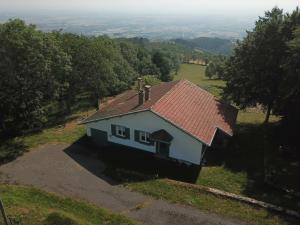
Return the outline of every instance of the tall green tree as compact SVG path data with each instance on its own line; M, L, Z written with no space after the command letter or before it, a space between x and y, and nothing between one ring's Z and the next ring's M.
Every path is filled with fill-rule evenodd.
M76 98L77 94L83 90L85 86L85 73L81 73L85 69L84 64L86 57L85 57L88 39L85 37L74 34L68 33L54 32L52 33L58 41L60 45L62 50L70 57L70 60L72 69L71 73L63 74L56 79L59 86L56 95L57 99L60 103L61 107L61 111L66 114L70 113L72 105L76 102Z
M285 62L282 67L285 73L281 86L280 90L280 94L281 98L279 103L274 110L278 114L283 116L286 122L288 122L291 126L295 127L295 124L298 128L300 124L300 27L295 30L293 39L291 41L287 42L288 48L287 50L289 54L286 58Z
M298 7L291 13L286 15L282 30L282 32L284 35L287 46L286 53L284 58L284 62L282 66L285 74L280 90L280 97L281 95L280 103L276 105L275 110L274 108L275 113L281 115L287 123L290 128L297 127L299 132L300 120L300 68L299 64L300 54L300 11Z
M159 68L160 72L160 79L165 82L170 81L173 79L171 72L172 66L171 68L171 63L169 59L162 54L164 53L157 51L159 52L155 52L152 58L153 63Z
M47 100L52 99L56 90L55 77L69 72L70 68L70 64L69 57L61 50L54 37L36 30L35 26L31 25L26 25L23 21L15 19L0 25L0 110L0 125L2 130L7 130L12 129L16 131L23 129L29 129L40 125L45 120L43 106Z
M211 63L209 63L205 69L205 76L209 78L210 79L216 74L216 70L215 65L212 61Z
M260 17L256 23L253 31L247 33L247 35L242 41L238 43L233 54L226 63L224 74L224 78L227 82L224 92L224 97L231 99L239 106L243 108L251 106L262 105L266 110L265 124L268 122L272 109L278 104L280 96L279 87L282 82L284 74L282 66L281 66L286 55L286 39L282 32L282 30L284 19L283 11L276 7L270 11L266 12L264 17Z

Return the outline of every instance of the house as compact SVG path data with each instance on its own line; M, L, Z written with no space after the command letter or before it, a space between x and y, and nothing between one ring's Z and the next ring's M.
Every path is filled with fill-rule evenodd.
M116 144L128 146L134 149L150 152L159 156L190 164L200 165L204 152L207 147L211 146L218 131L232 137L237 115L237 110L232 106L221 102L208 92L186 80L173 81L156 85L152 87L147 85L143 89L141 77L139 79L139 91L131 90L124 92L101 106L97 112L82 122L86 127L88 136L101 145Z

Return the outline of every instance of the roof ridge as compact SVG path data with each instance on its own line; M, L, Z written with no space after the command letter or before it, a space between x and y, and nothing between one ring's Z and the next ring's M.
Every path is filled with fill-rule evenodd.
M157 105L161 100L162 102L162 99L166 96L176 87L185 80L183 79L179 79L181 80L171 81L177 83L169 90L163 95L153 104L149 107L149 110L153 111L152 110L156 104Z

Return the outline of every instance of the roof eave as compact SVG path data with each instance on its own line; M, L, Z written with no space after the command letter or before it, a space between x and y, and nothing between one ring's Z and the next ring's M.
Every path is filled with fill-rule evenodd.
M149 111L149 109L144 109L142 110L138 110L130 112L119 114L114 115L105 117L92 120L83 121L78 123L79 124L86 124L95 122L99 121L113 118L117 117L124 116L131 114L139 113L140 112Z
M228 133L230 132L225 131L219 127L216 127L214 133L214 134L211 139L210 142L210 144L208 146L210 147L211 146L216 134L217 130L219 130L223 132L225 134L231 137L233 136L233 133Z

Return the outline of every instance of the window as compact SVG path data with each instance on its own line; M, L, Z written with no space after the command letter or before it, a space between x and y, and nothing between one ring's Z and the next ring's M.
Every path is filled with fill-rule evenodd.
M124 126L117 125L113 124L111 124L111 129L112 135L117 137L119 138L126 139L130 139L130 129Z
M140 131L139 134L139 141L142 142L146 143L150 143L150 133L142 131Z
M116 128L116 135L122 137L126 137L126 127L121 126L117 125Z

